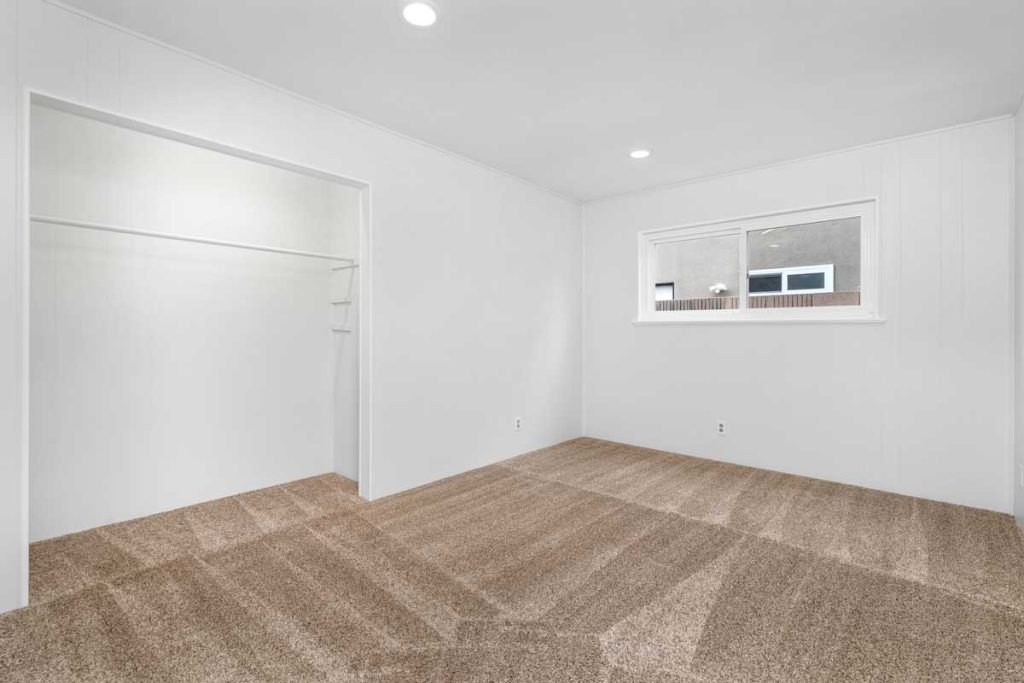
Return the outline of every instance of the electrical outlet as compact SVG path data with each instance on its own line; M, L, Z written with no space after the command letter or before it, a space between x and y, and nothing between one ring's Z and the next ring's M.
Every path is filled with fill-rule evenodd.
M724 436L726 433L725 421L719 419L716 423L716 433L721 436Z
M514 422L514 430L518 432L522 430L522 417L515 417Z

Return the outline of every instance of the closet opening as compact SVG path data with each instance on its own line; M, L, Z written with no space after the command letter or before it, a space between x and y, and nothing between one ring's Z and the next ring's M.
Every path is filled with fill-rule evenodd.
M368 375L369 187L366 183L34 93L28 101L26 248L29 322L28 357L28 543L333 472L352 481L362 498L369 498Z

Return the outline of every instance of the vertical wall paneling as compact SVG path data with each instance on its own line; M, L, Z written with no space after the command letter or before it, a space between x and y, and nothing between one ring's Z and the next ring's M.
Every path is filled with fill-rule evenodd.
M1011 120L1003 118L871 146L592 203L586 210L586 432L593 436L1001 511L1011 507L1006 479L1011 457L1011 366L1010 220ZM867 198L879 198L883 324L694 324L632 325L636 315L636 233L641 230ZM719 418L730 423L727 437L716 436L712 425Z

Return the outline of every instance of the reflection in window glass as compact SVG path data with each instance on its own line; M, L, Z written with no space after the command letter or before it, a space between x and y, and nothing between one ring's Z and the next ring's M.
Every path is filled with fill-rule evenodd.
M782 290L782 274L768 274L766 275L750 275L749 280L749 291L752 293L780 293Z
M748 306L752 308L779 308L860 305L861 241L859 216L835 220L750 231L747 235Z
M740 239L739 234L729 234L658 243L655 247L654 256L655 310L701 310L734 309L738 307L740 283L740 269L739 265ZM672 300L659 300L658 287L672 284Z
M787 277L787 291L825 289L825 272L819 272L796 274L789 274Z

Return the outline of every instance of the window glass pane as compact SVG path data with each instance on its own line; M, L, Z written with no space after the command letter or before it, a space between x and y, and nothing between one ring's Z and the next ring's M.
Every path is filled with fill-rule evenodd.
M817 273L791 274L787 275L787 291L801 290L820 289L825 288L825 275L822 271Z
M739 252L740 238L738 234L732 234L658 243L654 250L654 283L673 284L673 300L659 300L656 294L655 310L705 310L734 309L738 307L738 294L740 281Z
M749 278L749 291L752 293L780 293L782 290L782 274L772 274L770 275L751 275Z
M749 295L748 306L752 308L776 308L860 305L860 257L860 217L835 220L750 231L747 236L747 248ZM773 290L768 289L760 282L767 282L769 276L780 277L781 288Z

